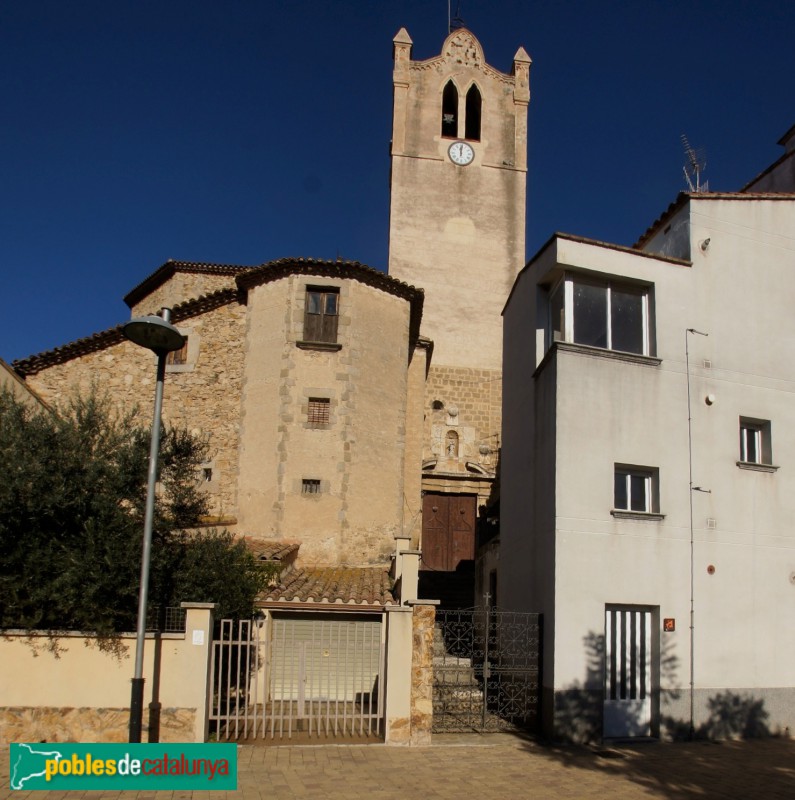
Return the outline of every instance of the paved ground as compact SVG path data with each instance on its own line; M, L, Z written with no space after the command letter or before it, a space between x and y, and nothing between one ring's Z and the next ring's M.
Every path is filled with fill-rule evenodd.
M595 750L573 747L549 747L503 734L484 736L437 736L433 746L422 748L400 748L375 745L239 747L238 791L229 795L247 800L478 800L598 798L621 800L628 798L667 798L685 800L721 798L754 799L785 798L795 800L795 741L776 739L745 742L634 745ZM6 745L0 754L0 798L64 800L120 797L120 793L9 792L9 751ZM222 800L226 793L137 793L138 800L153 800L170 796L176 800Z

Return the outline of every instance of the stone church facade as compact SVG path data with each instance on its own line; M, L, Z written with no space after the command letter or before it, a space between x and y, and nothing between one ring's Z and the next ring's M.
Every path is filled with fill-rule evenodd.
M256 267L169 261L135 287L125 298L133 317L172 307L172 320L186 339L185 347L169 358L164 413L169 421L210 437L212 456L198 478L211 499L212 517L206 521L255 540L300 543L299 564L361 567L387 563L395 548L394 536L408 536L410 546L427 551L431 569L454 569L461 560L473 560L477 511L492 498L499 457L501 404L501 310L524 259L526 124L530 59L521 47L509 75L490 68L475 37L463 28L450 33L439 56L423 61L411 60L411 39L403 28L394 39L394 106L388 275L355 262L281 258ZM154 355L125 341L119 327L15 363L15 370L48 403L97 385L122 406L149 409L154 386Z
M424 288L426 296L422 332L434 344L425 387L422 459L422 517L423 565L430 570L453 571L474 558L475 532L478 515L496 496L495 486L501 442L502 329L501 311L525 258L525 210L530 58L522 47L515 53L511 75L500 72L487 65L481 44L464 28L450 33L439 56L423 61L411 60L411 37L403 28L394 39L394 97L392 147L389 272L392 276Z

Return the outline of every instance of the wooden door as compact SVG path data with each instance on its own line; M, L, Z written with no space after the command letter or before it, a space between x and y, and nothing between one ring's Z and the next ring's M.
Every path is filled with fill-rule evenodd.
M423 496L422 563L420 568L444 571L455 571L461 562L474 559L475 537L476 496L433 493L428 492Z

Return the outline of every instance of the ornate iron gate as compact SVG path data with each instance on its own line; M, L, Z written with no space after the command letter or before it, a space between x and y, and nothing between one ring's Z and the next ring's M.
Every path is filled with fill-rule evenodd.
M434 645L433 728L434 732L493 731L511 729L532 729L537 724L540 686L541 619L539 614L482 608L474 610L441 610L437 612Z

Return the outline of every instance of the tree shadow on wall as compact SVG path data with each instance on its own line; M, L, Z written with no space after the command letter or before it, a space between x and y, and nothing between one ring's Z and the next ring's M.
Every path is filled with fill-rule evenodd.
M764 738L774 735L766 723L770 716L764 707L764 701L748 695L740 695L727 690L719 693L709 699L707 705L709 712L709 718L697 727L694 733L695 738L715 740ZM669 717L662 717L661 726L668 737L680 741L690 738L689 722Z
M605 635L591 631L583 637L586 664L585 677L582 683L576 681L563 692L557 693L555 700L556 728L566 733L559 738L563 741L585 744L598 741L602 738L605 641ZM670 640L662 639L660 655L660 681L662 685L675 688L666 690L670 699L677 700L681 695L678 679L680 661ZM614 710L614 722L618 722L616 715L624 714L624 728L629 731L638 731L641 726L631 713Z
M585 677L583 682L575 681L563 692L556 693L554 711L558 730L566 731L565 736L561 737L563 741L578 743L588 743L601 735L602 716L601 697L596 697L602 685L605 644L605 635L589 632L583 639L585 649L586 663Z
M759 738L772 736L763 700L726 691L718 693L708 701L709 717L697 729L698 741L656 745L647 743L615 742L605 745L600 742L602 729L605 640L603 635L591 632L583 638L586 665L584 681L574 683L555 701L559 729L569 731L564 741L575 744L520 745L528 752L570 769L593 771L601 776L632 782L657 796L687 800L701 800L705 797L792 796L792 776L787 766L795 762L795 742L785 738ZM660 655L660 681L670 699L677 700L686 695L679 681L680 660L671 641L663 636ZM662 716L660 723L661 735L677 739L689 738L689 721ZM747 742L733 741L739 738L756 740ZM764 786L763 796L754 792Z

